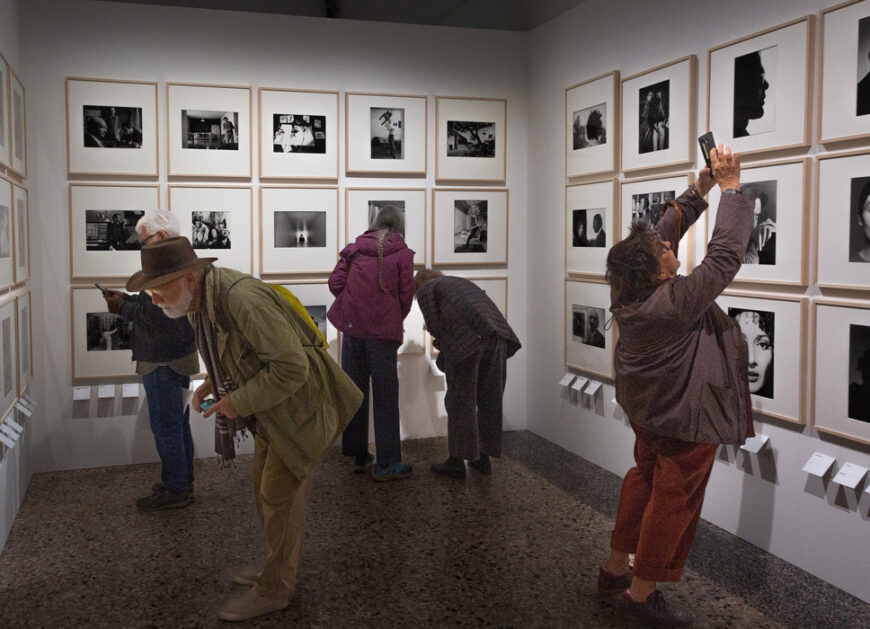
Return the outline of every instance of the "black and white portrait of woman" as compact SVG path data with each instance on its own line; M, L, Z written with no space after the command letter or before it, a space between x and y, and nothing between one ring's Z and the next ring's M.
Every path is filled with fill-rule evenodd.
M851 324L850 330L849 367L850 381L848 393L848 414L849 418L866 422L870 422L870 326Z
M745 184L740 187L742 194L754 204L753 219L753 229L747 250L742 260L743 264L751 264L772 265L776 264L776 212L777 180L770 180Z
M740 328L742 335L748 346L748 368L747 373L749 384L749 389L752 394L772 399L774 395L774 321L775 313L765 311L734 308L728 308L728 315L733 318Z
M775 104L771 84L776 73L777 51L776 45L737 57L734 62L734 94L733 137L737 138L775 131Z
M860 177L851 179L851 207L849 261L870 263L870 177Z

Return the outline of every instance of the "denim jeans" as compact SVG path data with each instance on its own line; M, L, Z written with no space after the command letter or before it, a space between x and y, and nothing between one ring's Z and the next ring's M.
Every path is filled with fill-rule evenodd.
M369 383L371 378L377 463L385 465L401 462L401 454L398 394L397 352L400 344L394 341L371 339L360 339L343 335L341 359L343 369L364 394L362 404L342 434L342 453L351 456L361 456L366 454L368 445Z
M162 366L143 376L143 383L146 393L149 409L150 425L155 441L156 448L162 462L162 481L165 487L170 493L187 494L189 484L193 482L193 462L194 450L189 421L189 407L185 408L182 397L182 390L190 386L190 377L178 374L168 367Z

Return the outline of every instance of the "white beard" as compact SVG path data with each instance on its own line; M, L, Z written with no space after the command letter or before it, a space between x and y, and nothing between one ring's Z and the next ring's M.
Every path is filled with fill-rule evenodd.
M172 303L164 302L159 305L165 315L173 320L184 316L190 311L194 296L194 292L185 281L178 297Z

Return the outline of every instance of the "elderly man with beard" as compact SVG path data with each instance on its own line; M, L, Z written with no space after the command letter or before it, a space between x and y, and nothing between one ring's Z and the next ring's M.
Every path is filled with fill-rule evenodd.
M273 287L241 272L212 266L213 258L198 258L186 237L166 239L141 250L142 269L127 282L127 290L151 290L153 302L170 318L189 317L209 378L194 392L194 403L199 407L210 394L218 401L204 413L204 417L216 416L216 446L222 463L234 459L234 436L245 429L255 434L253 478L257 508L265 534L265 559L260 567L236 571L234 582L252 587L244 594L227 602L217 613L222 620L242 621L285 608L296 583L301 552L303 518L311 473L327 449L343 431L362 401L362 393L327 354L317 330Z

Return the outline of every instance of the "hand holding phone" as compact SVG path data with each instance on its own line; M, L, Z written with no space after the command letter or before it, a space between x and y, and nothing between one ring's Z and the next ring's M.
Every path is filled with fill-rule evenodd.
M213 406L218 403L215 399L211 398L203 401L199 406L199 407L202 412L206 412Z
M97 287L101 291L103 295L106 295L107 290L98 283L94 283L95 287Z

